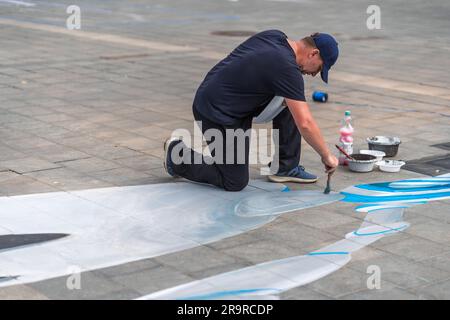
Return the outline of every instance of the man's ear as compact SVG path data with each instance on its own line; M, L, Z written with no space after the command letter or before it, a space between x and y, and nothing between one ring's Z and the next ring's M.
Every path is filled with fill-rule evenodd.
M320 55L320 50L316 48L314 48L311 52L311 56L313 57L317 55Z

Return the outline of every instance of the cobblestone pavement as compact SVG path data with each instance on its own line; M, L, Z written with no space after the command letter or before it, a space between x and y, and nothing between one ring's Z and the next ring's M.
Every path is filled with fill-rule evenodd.
M366 25L368 1L252 0L228 1L173 0L93 1L82 0L57 2L28 0L23 2L0 1L1 50L0 61L0 196L169 182L162 166L162 142L177 128L193 129L191 105L195 90L209 69L245 38L212 35L214 31L238 30L255 32L273 28L281 29L292 38L299 38L317 31L331 32L338 39L341 52L339 61L330 73L330 85L324 85L319 79L305 78L307 97L316 89L328 91L331 100L325 104L311 102L312 112L330 146L337 142L339 121L344 111L350 109L355 119L356 149L366 147L365 138L378 134L399 136L403 140L398 157L407 161L449 153L432 145L450 141L450 19L450 7L447 1L376 1L381 9L381 30L368 30ZM354 213L351 205L340 203L285 215L260 229L204 246L160 257L84 273L82 290L68 290L62 278L0 289L0 298L63 299L130 299L162 289L263 261L303 254L337 240L360 224L362 216ZM385 238L353 255L353 259L345 268L311 284L285 292L282 299L450 299L450 201L442 201L406 210L406 219L412 226L401 234ZM376 171L366 174L356 174L340 168L332 181L333 190L339 190L356 183L392 180L423 176L405 169L393 176ZM302 189L322 189L326 180L318 156L304 142L301 163L321 177L314 186L290 186ZM76 3L81 9L81 30L68 30L66 7ZM367 290L368 265L379 265L382 271L382 289ZM251 176L262 180L257 166L251 166Z

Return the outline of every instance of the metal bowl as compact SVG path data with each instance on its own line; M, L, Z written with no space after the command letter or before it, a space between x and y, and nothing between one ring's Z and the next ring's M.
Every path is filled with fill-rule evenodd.
M384 157L393 157L397 155L399 147L401 140L397 137L377 136L373 136L375 137L367 138L367 139L369 150L375 150L384 152L387 155Z
M377 161L377 157L372 155L364 154L351 154L350 156L355 159L354 160L348 159L348 165L350 170L356 172L369 172L373 170L374 166L374 165Z

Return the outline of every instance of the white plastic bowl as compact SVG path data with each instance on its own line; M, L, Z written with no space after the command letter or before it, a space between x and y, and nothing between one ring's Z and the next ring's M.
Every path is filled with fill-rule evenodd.
M358 153L372 155L376 157L377 159L377 161L381 161L386 154L384 153L386 152L375 150L360 150L360 152Z
M388 172L399 172L402 166L406 164L404 161L394 160L384 160L376 163L381 171Z

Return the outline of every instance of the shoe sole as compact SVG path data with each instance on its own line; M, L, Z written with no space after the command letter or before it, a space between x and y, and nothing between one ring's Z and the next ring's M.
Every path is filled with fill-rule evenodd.
M168 148L171 143L175 141L181 141L180 139L175 137L170 137L172 138L167 139L164 144L164 156L163 165L166 173L171 176L175 178L177 177L176 175L172 175L168 172L167 167L167 166Z
M287 177L271 175L267 177L270 181L275 182L281 183L286 182L305 183L305 184L309 183L313 183L317 181L318 179L319 178L313 179L304 179L292 177Z

